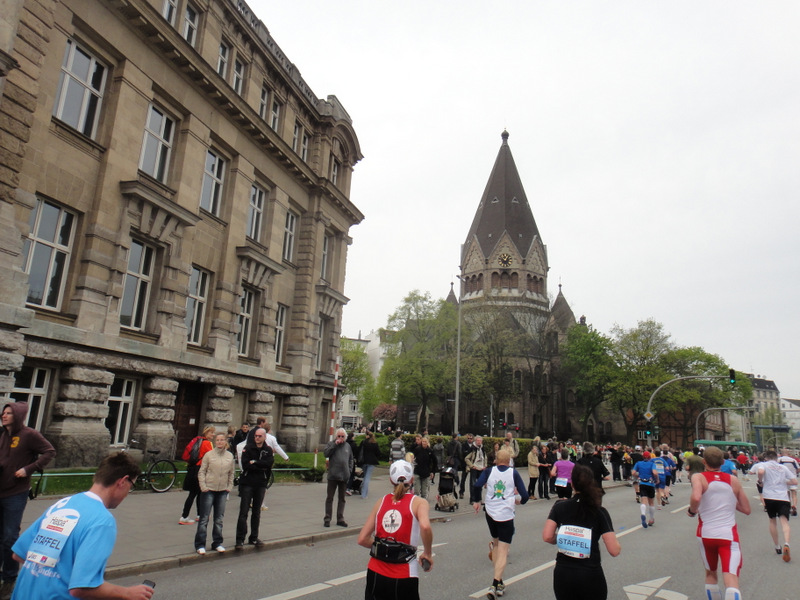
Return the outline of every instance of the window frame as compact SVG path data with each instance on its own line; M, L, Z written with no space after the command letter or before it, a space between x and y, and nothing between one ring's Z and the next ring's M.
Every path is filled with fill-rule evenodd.
M139 164L139 170L145 173L160 182L166 184L169 177L169 169L177 121L172 115L153 103L149 104L145 124ZM151 138L155 146L155 155L152 161L153 173L146 168L145 160L149 147L148 142ZM151 119L154 113L160 115L162 121L158 131L151 127ZM166 128L170 129L165 137Z
M246 229L246 236L259 243L261 239L265 204L266 190L254 182L251 186L251 188Z
M219 217L224 191L226 160L220 153L208 147L204 167L204 172L200 200L200 208L213 215Z
M246 67L245 63L236 57L233 62L233 68L231 86L237 94L241 96L243 92L245 79Z
M270 120L269 124L270 128L277 132L278 132L280 123L280 116L282 104L279 100L275 98L273 93L273 97L270 112Z
M237 334L237 348L239 356L246 357L252 355L252 347L253 331L256 326L256 316L258 293L256 290L247 286L243 286L240 298L240 308L237 318L238 329Z
M286 214L282 252L282 259L288 262L292 263L294 258L295 243L298 217L298 215L291 210L287 210Z
M52 112L53 116L61 122L91 139L95 139L103 103L104 92L108 76L109 66L103 61L98 59L95 54L87 49L85 45L70 38L67 42L59 73L59 81ZM82 88L83 94L75 117L65 115L70 99L70 91L75 89L70 84L79 85L78 91ZM72 70L75 66L76 51L89 59L86 77L81 78ZM100 75L100 80L96 88L93 82L98 67L102 68ZM76 108L69 106L70 110Z
M20 370L14 373L14 385L8 397L15 402L23 401L28 403L28 411L25 424L29 427L40 431L44 422L44 417L47 413L47 399L52 373L51 369L36 366L24 365ZM29 369L31 370L31 384L27 387L17 386L17 377Z
M125 329L142 331L146 330L148 318L148 312L151 294L153 289L157 255L157 247L134 238L131 242L131 246L128 250L128 261L123 286L123 294L120 300L120 326ZM123 312L130 284L134 286L129 324L123 323ZM131 271L131 261L134 256L133 248L135 244L142 247L137 271Z
M209 300L209 293L211 278L211 273L205 269L192 265L187 296L185 322L187 330L187 344L197 346L201 345L204 341L205 315Z
M216 70L218 74L225 80L227 76L227 69L231 51L231 46L224 41L221 41L219 46L218 55L218 62Z
M327 233L326 232L323 236L321 258L320 275L321 279L328 281L330 273L330 266L329 262L331 258L331 254L333 242L333 236Z
M65 294L78 220L78 214L54 202L37 197L37 204L31 212L29 223L29 232L23 243L22 260L23 270L28 276L28 290L26 298L26 305L60 311ZM38 269L31 273L31 268L36 258L48 260L43 275L40 302L31 301L32 284L41 270ZM42 236L42 221L45 205L58 211L52 227L53 240ZM36 251L41 247L50 249L46 258ZM50 300L55 282L57 289L55 299L51 304ZM68 227L67 236L67 243L62 243L65 227ZM63 256L60 268L56 261L58 256Z
M163 0L162 11L162 16L171 26L175 25L176 16L178 11L178 4L177 0Z
M191 2L187 2L184 10L183 17L182 37L185 39L190 46L195 47L197 39L197 34L199 29L200 11ZM194 20L190 19L190 10L194 15Z
M266 84L262 84L260 95L259 106L259 116L262 120L266 120L267 108L269 104L270 92L268 87Z
M275 348L275 360L277 365L281 365L284 364L284 359L286 343L287 319L289 311L289 307L279 303L276 310L275 341L274 350Z
M112 446L124 446L128 443L136 394L136 380L128 378L116 377L115 378L109 389L109 394L105 404L109 407L109 411L108 415L104 421L104 424L110 433ZM114 395L118 381L122 388L119 395ZM115 419L114 430L109 427L109 419ZM112 411L112 404L119 404L117 411Z

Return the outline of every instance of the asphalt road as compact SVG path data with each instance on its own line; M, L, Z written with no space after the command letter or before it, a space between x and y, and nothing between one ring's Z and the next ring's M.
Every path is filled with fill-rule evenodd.
M369 552L356 545L354 536L321 542L312 546L299 546L210 561L146 576L157 583L155 598L235 598L239 600L325 600L363 598L364 574ZM642 529L632 489L624 487L610 490L603 501L611 516L622 546L622 554L615 559L602 552L610 599L639 600L650 598L677 600L703 597L703 571L695 536L696 520L686 517L689 488L685 483L675 486L672 504L657 512L655 527ZM487 556L489 534L483 515L461 515L448 520L446 515L432 511L432 516L446 518L434 524L435 565L431 572L421 577L420 588L422 598L483 598L493 575ZM758 502L753 481L744 483L754 509L750 517L739 516L739 527L744 555L741 589L746 599L795 600L799 597L800 541L794 562L786 564L775 554L767 529L768 521ZM505 598L552 599L552 564L555 557L555 547L541 542L541 530L552 502L538 500L517 508L516 531L505 579L507 586ZM120 585L139 583L143 577L129 577L115 580Z

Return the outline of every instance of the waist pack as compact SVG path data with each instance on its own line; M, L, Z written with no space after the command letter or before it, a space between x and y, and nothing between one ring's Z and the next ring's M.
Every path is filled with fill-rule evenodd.
M384 562L395 564L403 564L408 563L414 560L416 556L417 548L414 546L395 541L393 538L380 538L376 537L370 550L370 556Z

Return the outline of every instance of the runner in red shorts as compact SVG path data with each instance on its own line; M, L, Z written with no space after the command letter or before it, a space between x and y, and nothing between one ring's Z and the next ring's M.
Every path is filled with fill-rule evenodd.
M722 600L723 596L718 585L717 569L721 567L725 589L724 600L741 600L742 596L739 587L739 575L742 563L742 558L735 518L736 511L749 515L751 511L748 499L738 479L719 471L724 460L722 450L711 446L704 451L703 460L707 470L691 478L692 491L688 513L690 517L699 516L697 535L700 543L701 555L705 568L705 597L711 600Z

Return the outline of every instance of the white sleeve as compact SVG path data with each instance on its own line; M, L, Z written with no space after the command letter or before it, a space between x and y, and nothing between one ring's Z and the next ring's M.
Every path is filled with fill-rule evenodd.
M289 460L288 456L283 450L277 442L276 438L269 433L269 438L268 442L273 451L277 453L285 460Z

